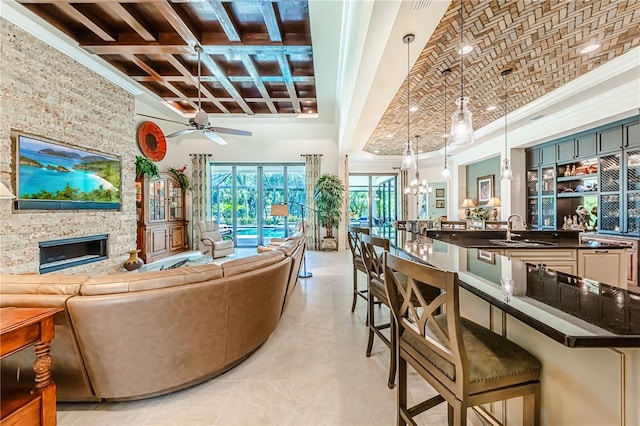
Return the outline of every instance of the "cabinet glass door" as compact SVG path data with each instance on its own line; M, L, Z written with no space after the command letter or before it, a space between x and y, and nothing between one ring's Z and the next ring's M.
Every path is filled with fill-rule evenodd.
M165 180L149 181L149 221L160 221L166 219L166 206L165 201L166 197L165 190Z
M615 154L601 157L599 169L600 177L600 187L598 217L599 227L600 231L606 231L621 232L621 194L620 192L622 188L620 180L620 154Z
M625 152L626 176L626 206L627 216L625 230L628 233L632 233L636 234L640 233L640 150L634 150Z
M183 219L183 205L182 190L181 185L171 180L167 180L167 190L169 197L168 201L169 203L169 220L174 220Z

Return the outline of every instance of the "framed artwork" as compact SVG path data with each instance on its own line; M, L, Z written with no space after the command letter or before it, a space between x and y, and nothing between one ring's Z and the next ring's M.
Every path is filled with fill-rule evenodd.
M491 264L495 264L495 253L494 253L490 251L477 249L477 256L478 260Z
M445 200L436 200L436 208L445 208Z
M445 197L445 189L443 188L439 188L441 189L436 189L436 193L435 196L439 198L441 198Z
M493 191L494 175L489 175L487 176L478 177L477 180L478 202L488 202L493 196Z

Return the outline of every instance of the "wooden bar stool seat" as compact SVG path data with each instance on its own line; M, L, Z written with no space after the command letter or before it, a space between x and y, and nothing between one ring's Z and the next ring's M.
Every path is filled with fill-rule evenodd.
M386 253L385 258L385 284L395 322L396 336L393 340L398 351L398 425L415 424L413 417L443 402L447 401L449 425L463 426L467 424L467 408L472 408L491 424L501 424L494 416L480 405L523 396L523 425L540 425L540 378L541 363L527 351L509 340L467 319L460 317L459 306L459 286L457 274L436 269ZM439 393L437 395L412 407L407 406L407 363ZM440 290L440 295L430 302L423 297L417 283L431 286ZM400 283L399 275L406 277L406 283ZM421 306L415 306L414 300L418 300Z
M367 289L359 289L357 279L358 270L366 275L366 271L362 257L361 250L360 235L369 235L369 228L365 228L350 226L347 233L347 239L350 250L352 254L353 266L353 298L351 312L355 312L356 302L359 297L367 301Z

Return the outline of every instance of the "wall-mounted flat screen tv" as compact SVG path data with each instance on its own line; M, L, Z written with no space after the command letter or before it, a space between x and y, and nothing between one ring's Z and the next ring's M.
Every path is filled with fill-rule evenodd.
M86 150L28 135L18 134L16 138L17 167L16 182L18 191L16 205L16 209L119 209L121 204L121 163L118 158L98 152Z

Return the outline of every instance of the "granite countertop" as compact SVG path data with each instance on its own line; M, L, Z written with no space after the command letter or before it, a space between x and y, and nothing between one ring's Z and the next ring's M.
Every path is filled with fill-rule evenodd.
M520 246L507 246L492 243L490 240L502 240L506 239L506 230L489 230L485 231L469 230L427 230L427 237L443 241L452 243L461 247L499 250L504 249L532 249L536 250L553 249L592 249L596 248L617 249L623 249L628 246L623 243L604 243L593 241L580 243L579 238L580 231L551 231L517 230L511 232L518 235L512 237L512 241L539 241L547 244Z
M549 269L544 265L528 263L478 249L461 246L457 241L445 242L426 237L419 237L415 240L407 240L399 246L393 245L391 253L442 269L458 272L461 287L552 339L568 347L640 347L640 293L622 289L595 281ZM503 280L510 280L511 286L506 288Z

